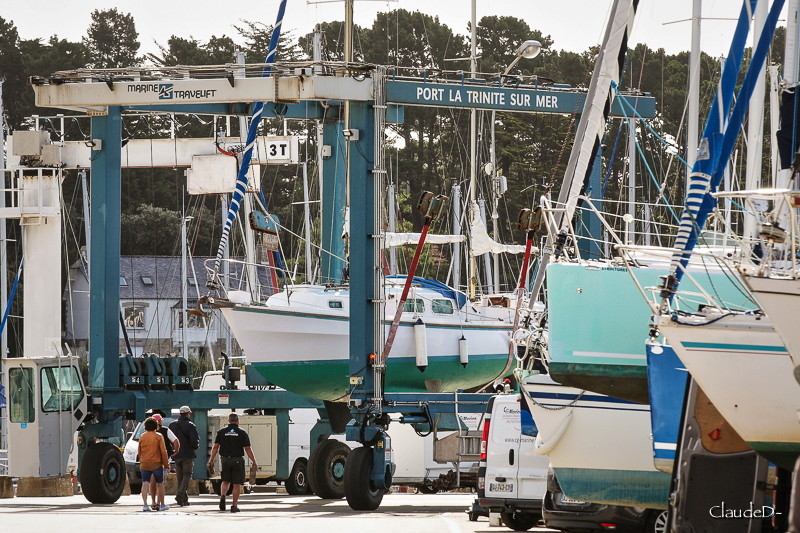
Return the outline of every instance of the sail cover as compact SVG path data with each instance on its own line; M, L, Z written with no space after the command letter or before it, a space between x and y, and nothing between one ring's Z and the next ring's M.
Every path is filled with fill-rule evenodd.
M470 253L474 256L480 256L489 253L499 254L502 253L515 253L513 254L525 253L526 246L522 245L511 245L499 243L494 240L489 236L485 225L480 215L477 203L473 202L470 205L469 217L470 227ZM534 250L538 253L538 248Z
M386 248L412 244L418 244L421 233L386 232L384 235L384 247ZM425 244L444 244L462 242L466 240L465 235L455 235L449 234L439 235L430 233L426 235Z

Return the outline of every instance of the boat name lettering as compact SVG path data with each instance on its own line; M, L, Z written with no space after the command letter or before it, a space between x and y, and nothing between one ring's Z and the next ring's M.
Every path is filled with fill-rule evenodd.
M627 271L627 269L623 267L602 267L598 270L609 271L619 271L623 272Z
M519 414L519 412L520 412L518 408L504 407L503 408L504 413L509 414Z
M525 92L476 90L468 89L420 86L416 88L416 99L428 102L439 102L452 104L463 103L475 105L493 105L515 107L557 109L559 104L557 95L538 94L534 95Z
M136 83L127 86L129 93L158 93L160 100L187 99L207 99L215 96L217 89L175 90L173 83Z

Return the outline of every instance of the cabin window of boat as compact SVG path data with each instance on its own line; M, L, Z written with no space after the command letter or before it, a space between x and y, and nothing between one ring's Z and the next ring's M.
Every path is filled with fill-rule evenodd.
M129 305L123 308L123 318L124 326L129 329L135 329L139 328L143 330L145 321L145 307L140 305Z
M438 314L454 314L454 309L453 302L448 299L433 299L431 305L433 313Z
M64 366L60 367L46 367L41 369L41 394L42 410L46 412L61 411L68 411L77 408L83 396L83 392L78 374L77 369L71 366Z
M336 309L342 309L343 307L343 302L338 300L329 300L328 303L329 308Z
M403 312L408 312L424 313L424 300L416 298L406 300L404 305Z
M9 371L9 414L11 423L31 423L35 421L34 384L34 378L33 369L29 368L11 368Z

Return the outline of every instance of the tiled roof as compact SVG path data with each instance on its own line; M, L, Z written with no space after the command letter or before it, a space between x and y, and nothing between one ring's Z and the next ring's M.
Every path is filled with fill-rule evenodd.
M138 299L182 299L181 278L181 257L163 256L120 256L120 277L125 279L127 285L120 285L120 298L125 300ZM204 261L214 258L208 257L193 257L191 264L187 264L187 276L190 281L196 276L196 286L188 285L188 297L196 300L198 293L202 296L208 293L206 286L208 277ZM231 278L236 279L242 279L242 264L230 264ZM268 284L265 269L259 269L259 275L262 286ZM145 284L141 278L148 277L152 280L152 284ZM73 268L83 269L79 261L73 264Z

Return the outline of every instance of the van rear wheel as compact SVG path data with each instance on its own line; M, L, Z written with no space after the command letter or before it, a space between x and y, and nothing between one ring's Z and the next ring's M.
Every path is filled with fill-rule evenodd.
M289 495L301 495L308 494L310 491L308 480L307 465L307 460L304 458L298 458L293 466L292 470L289 477L285 482L285 486L286 490Z
M527 531L536 525L540 519L539 515L534 513L517 511L501 511L501 517L503 522L506 526L515 531Z

